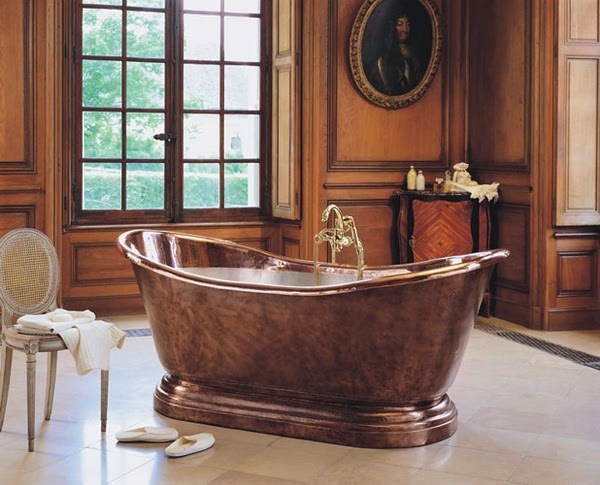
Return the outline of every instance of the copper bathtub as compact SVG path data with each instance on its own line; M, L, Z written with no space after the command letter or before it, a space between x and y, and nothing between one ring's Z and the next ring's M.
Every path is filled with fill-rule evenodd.
M223 240L169 232L138 230L123 233L118 240L120 251L132 262L159 358L166 372L154 393L154 409L171 418L354 446L381 448L419 446L451 437L457 426L457 409L446 393L455 378L489 278L495 264L509 256L507 250L495 250L405 265L365 268L363 280L357 281L357 269L345 266L325 264L319 268L319 283L315 286L312 262L290 259Z

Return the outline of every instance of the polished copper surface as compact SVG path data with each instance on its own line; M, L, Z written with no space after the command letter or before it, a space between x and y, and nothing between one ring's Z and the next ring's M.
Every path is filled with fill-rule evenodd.
M265 284L258 281L231 281L202 275L201 268L253 268L260 271L288 271L292 274L313 272L313 262L281 257L227 241L169 232L137 230L119 236L120 251L132 261L160 360L167 373L155 389L154 406L157 411L173 418L355 446L383 448L417 446L451 437L457 426L457 410L446 394L457 373L493 266L508 256L507 250L496 250L405 265L365 268L363 280L318 286L284 285ZM324 264L319 270L326 273L357 274L356 268Z

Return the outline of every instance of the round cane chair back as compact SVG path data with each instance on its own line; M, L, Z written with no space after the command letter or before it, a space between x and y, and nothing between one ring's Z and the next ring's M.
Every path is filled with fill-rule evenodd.
M50 239L40 231L33 229L16 229L6 234L0 241L0 298L4 307L14 315L37 314L46 312L56 307L56 301L59 284L59 263L56 251Z

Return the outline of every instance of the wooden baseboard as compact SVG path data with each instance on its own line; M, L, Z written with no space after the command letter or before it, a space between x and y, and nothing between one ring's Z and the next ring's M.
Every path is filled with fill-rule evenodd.
M495 317L511 322L517 323L529 328L531 324L530 309L526 306L518 304L513 301L504 300L496 297L492 297L492 310L491 314Z
M600 330L600 308L590 309L561 309L553 308L548 310L548 326L547 330L552 331L581 330Z

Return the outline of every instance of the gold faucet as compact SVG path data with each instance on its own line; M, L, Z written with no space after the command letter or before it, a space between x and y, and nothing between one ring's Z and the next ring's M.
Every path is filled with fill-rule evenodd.
M332 263L336 264L336 254L346 247L354 244L357 255L358 263L357 262L358 278L360 281L363 276L364 262L364 252L362 243L359 238L353 216L344 216L338 206L334 204L330 204L325 209L322 214L321 220L326 223L329 219L331 214L333 214L333 227L324 229L314 236L314 261L315 283L318 279L318 247L321 243L326 242L330 244L332 255Z

